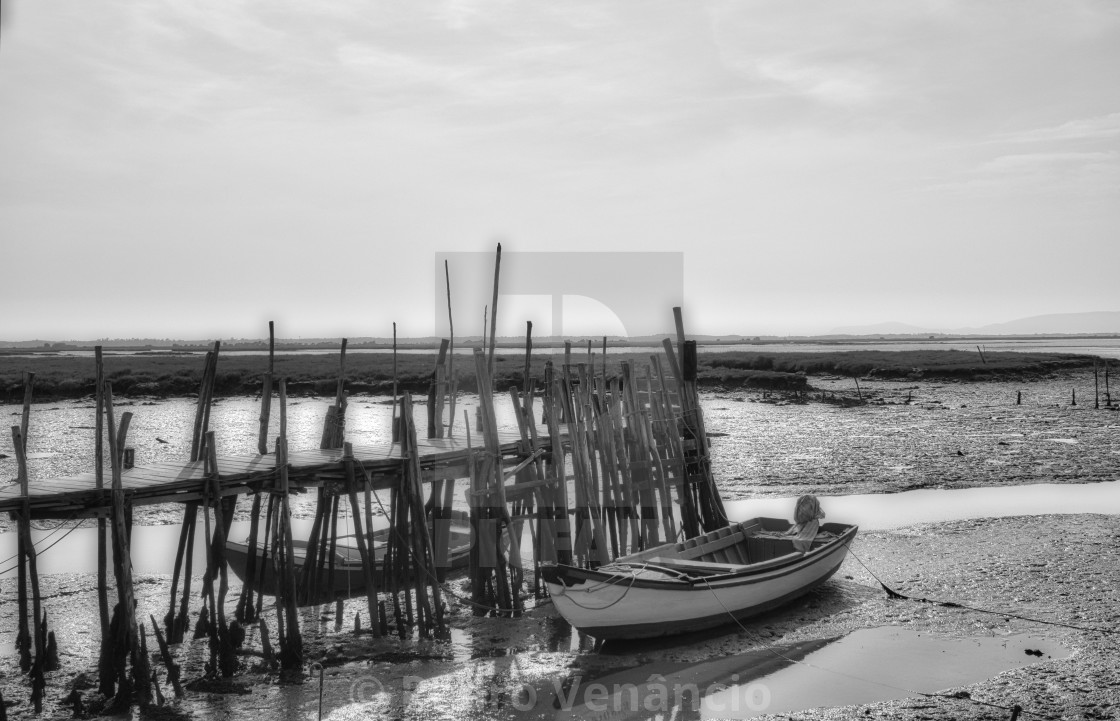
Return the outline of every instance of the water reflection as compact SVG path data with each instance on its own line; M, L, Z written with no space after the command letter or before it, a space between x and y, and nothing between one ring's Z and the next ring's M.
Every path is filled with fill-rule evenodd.
M594 719L678 719L682 721L715 718L747 719L760 715L906 698L980 682L1002 671L1070 655L1068 650L1046 639L1024 635L958 638L936 637L895 626L860 630L841 637L818 639L721 657L697 663L652 662L623 669L583 670L563 678L553 677L507 690L500 699L513 718ZM487 679L500 686L517 676L506 672Z

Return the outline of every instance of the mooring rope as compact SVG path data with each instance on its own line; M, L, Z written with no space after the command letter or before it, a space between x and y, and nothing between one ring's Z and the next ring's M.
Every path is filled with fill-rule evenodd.
M584 605L575 600L568 592L568 587L564 587L564 595L567 596L569 601L578 607L585 610L599 611L608 609L625 599L632 588L637 579L637 572L634 572L629 579L629 583L621 596L613 601L603 606L597 607ZM611 583L604 582L592 589L587 589L582 592L587 593L591 593L598 588L607 585L616 585ZM621 582L621 577L618 582Z
M37 556L42 554L49 550L55 545L64 539L71 533L80 527L80 522L74 525L61 536L43 549L35 549ZM64 521L52 530L50 534L44 538L40 539L40 543L45 541L70 521L74 519L76 515ZM17 562L16 564L4 569L0 573L2 575L16 569L20 564ZM18 552L0 562L1 563L6 563L16 558L20 554Z
M40 543L47 540L61 529L76 518L78 514L76 511L66 518L61 520L57 525L52 528L46 529L37 529L40 530L49 530L48 534L39 540ZM1 564L6 563L16 558L18 551L14 554L4 559L0 563Z
M930 604L942 607L963 609L987 614L1019 619L1028 622L1062 627L1076 630L1108 634L1117 634L1117 629L1081 626L1057 621L1053 621L1024 616L1008 612L981 608L966 605L951 601L939 601L921 597L913 597L902 594L888 586L849 548L849 552L860 564L879 584L891 599L911 601Z
M946 694L930 693L865 678L844 672L816 665L805 661L792 658L770 647L765 647L766 651L790 663L800 665L861 682L930 699L940 699L964 702L1000 709L1012 713L1014 719L1020 713L1044 719L1050 719L1054 717L1027 711L1017 704L1013 706L1006 706L968 697ZM764 644L763 640L748 629L725 605L706 579L702 579L715 599L731 619L746 633L754 637L757 643Z

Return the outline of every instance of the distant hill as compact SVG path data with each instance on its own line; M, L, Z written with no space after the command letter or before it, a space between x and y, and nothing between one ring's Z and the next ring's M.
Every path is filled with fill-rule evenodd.
M921 327L899 322L893 322L835 328L827 335L839 335L876 336L917 334L982 335L1088 334L1120 334L1120 311L1097 311L1091 312L1040 315L976 327L954 328L950 329Z
M877 335L881 336L888 335L929 334L941 332L900 322L884 322L876 324L856 326L847 326L835 328L827 335Z
M1040 315L974 328L959 329L953 332L963 334L1019 335L1040 334L1099 334L1120 333L1120 311L1099 311L1093 312Z

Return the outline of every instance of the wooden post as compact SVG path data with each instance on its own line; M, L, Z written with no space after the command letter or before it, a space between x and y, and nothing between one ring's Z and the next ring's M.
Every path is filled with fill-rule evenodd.
M487 373L492 379L493 371L496 331L496 322L498 305L501 252L501 244L498 242L496 252L492 303L490 317L490 340L488 352L487 367Z
M262 380L261 410L259 420L258 449L259 455L266 455L268 451L268 435L273 387L274 361L275 336L274 329L274 321L269 320L269 351L268 370Z
M347 407L345 392L345 373L346 351L349 339L341 338L341 346L339 374L337 380L335 401L327 410L320 445L320 449L333 449L341 447L343 440L345 428L345 412Z
M184 694L182 686L180 682L180 666L176 663L171 655L168 644L160 630L154 615L150 615L150 621L157 640L158 645L163 662L167 672L167 679L172 684L176 698L182 698Z
M262 494L259 490L253 493L253 501L250 516L250 530L248 542L248 554L246 562L246 572L235 613L235 618L239 623L244 624L255 619L253 580L256 574L256 568L259 531L259 520Z
M361 560L367 600L367 610L371 619L376 619L377 609L377 593L375 577L373 570L373 549L367 546L369 537L363 528L362 517L358 501L357 490L357 480L354 470L355 460L353 456L353 448L351 443L345 442L343 448L343 463L345 470L347 488L354 525L355 538Z
M1094 375L1095 397L1095 408L1098 409L1100 408L1099 399L1099 383L1098 362L1094 360Z
M863 399L857 376L853 376L855 383L858 398L860 403L863 403Z
M393 322L393 341L392 350L393 354L392 397L391 434L391 441L395 443L399 442L399 433L397 408L398 400L398 378L397 355L397 327L396 322Z
M986 359L984 355L983 351L979 345L976 346L982 362L982 364L986 364Z
M40 606L40 597L36 567L36 556L30 533L29 483L25 449L26 444L21 432L21 425L12 425L11 431L17 462L18 481L23 502L23 508L17 519L18 533L17 541L18 571L17 591L18 595L18 624L17 647L19 651L21 670L25 672L32 669L31 645L34 640L36 665L44 652L39 628ZM33 617L29 622L27 606L28 597L27 586L28 574L31 580L33 599Z
M445 367L449 345L449 340L445 338L441 342L431 380L429 384L428 397L426 408L427 414L427 438L443 438L443 410Z
M281 567L281 582L284 594L282 609L278 609L284 617L286 629L285 642L281 649L281 666L286 670L301 669L303 655L302 640L299 627L294 568L294 547L290 525L287 431L287 403L286 380L282 378L279 383L280 395L280 436L277 442L277 464L279 471L281 498L281 506L277 514L279 534L276 538L276 544L283 544L283 556L284 562Z
M418 618L422 620L422 633L430 636L433 620L436 629L442 629L444 624L442 594L438 583L431 570L435 556L428 524L425 517L421 483L420 459L412 413L411 395L406 392L402 404L402 459L404 463L402 489L406 495L411 512L411 522L414 539L412 549L417 597Z
M120 445L114 420L113 397L110 383L105 381L104 391L109 453L112 475L112 528L114 572L118 594L117 636L114 640L114 669L118 688L116 704L128 703L135 694L145 703L150 692L150 670L146 655L141 653L135 605L128 532L126 520L127 512L122 482ZM126 431L131 413L122 414L121 430ZM131 678L126 671L127 659L131 659Z
M523 377L523 389L524 393L528 394L532 392L531 364L532 344L532 321L526 321L525 355Z
M23 445L23 449L26 453L26 447L28 435L31 405L33 394L33 387L35 374L31 372L23 372L24 392L20 429Z
M602 343L602 377L605 384L607 377L607 336L603 336Z
M451 299L450 280L448 263L445 258L445 274L447 294L449 329L449 352L447 368L449 403L449 415L447 437L453 437L453 429L455 421L457 382L454 372L454 334Z
M1077 405L1076 396L1076 389L1072 387L1071 392L1071 405L1075 406Z
M178 643L182 641L189 622L190 589L192 578L194 540L199 502L191 501L185 504L183 522L173 575L173 583L170 597L169 612L165 619L169 643ZM215 381L217 357L220 349L220 342L215 342L213 350L207 353L196 406L190 460L194 462L202 460ZM182 564L183 589L178 615L175 611L175 601ZM270 322L270 342L272 334L272 326ZM272 354L270 344L270 368Z
M684 367L684 345L686 338L684 328L682 310L680 306L673 307L674 320L677 339L677 359L679 366Z
M107 573L107 530L105 517L99 514L97 521L97 592L99 612L101 646L99 656L99 690L106 698L114 695L115 685L112 670L111 651L110 616L108 600ZM102 346L98 345L95 349L95 437L95 486L100 492L104 487L104 398L103 393L104 373L102 351Z
M235 651L225 614L225 602L228 591L228 570L225 556L226 538L233 513L226 518L221 491L220 479L217 464L215 435L213 431L208 431L206 447L210 494L214 501L215 529L211 550L212 567L206 572L211 578L216 573L220 582L216 604L216 616L212 620L215 625L218 643L217 656L217 669L223 677L230 677L235 673L237 666Z

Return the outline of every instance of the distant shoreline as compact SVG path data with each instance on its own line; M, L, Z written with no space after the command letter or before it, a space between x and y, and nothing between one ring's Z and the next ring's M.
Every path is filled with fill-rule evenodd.
M1090 355L942 350L792 352L710 351L698 354L697 383L704 389L754 388L796 393L812 390L809 378L824 375L918 380L936 378L970 381L1043 378L1055 373L1090 368L1102 359ZM125 397L189 397L197 394L203 369L202 357L191 354L156 353L137 355L105 355L105 376L112 384L115 395ZM30 357L0 355L0 398L7 403L20 403L23 396L23 371L35 372L34 398L38 401L82 398L94 394L94 361L89 357L43 354ZM289 392L299 395L334 395L339 371L338 354L276 354L274 378L286 378ZM219 396L259 395L268 355L219 355L216 391ZM392 354L348 354L346 360L347 390L355 394L390 394L394 383ZM397 354L396 387L415 393L427 393L435 363L435 354ZM524 358L506 353L495 357L494 388L499 391L523 384ZM622 363L629 361L637 378L644 378L651 354L619 351L606 354L607 377L620 375ZM476 389L472 359L456 355L455 371L459 390L471 392ZM530 375L539 382L544 376L546 362L552 362L559 374L564 356L553 353L533 354ZM572 352L572 365L588 362L586 350ZM594 372L602 374L603 354L594 354Z
M727 346L818 345L869 345L925 343L973 343L1120 340L1120 333L1021 334L1015 335L965 335L917 333L909 334L797 336L701 336L693 338L703 348ZM0 342L0 355L63 354L69 351L91 352L100 344L106 353L121 352L148 352L193 354L204 353L212 348L213 340L148 341L152 339L124 339L92 341L46 341L40 340ZM280 339L274 344L277 353L319 350L326 352L338 352L340 340L336 338L317 338L306 340ZM585 351L589 340L596 353L602 350L603 336L584 336L579 338L559 339L548 337L532 339L533 349L562 349L570 342L574 352ZM627 338L607 337L607 350L659 346L667 335ZM234 352L268 352L268 341L253 339L222 339L222 349ZM348 340L348 350L392 351L392 338L357 338ZM441 339L436 338L398 339L397 345L400 351L439 350ZM514 351L525 349L525 337L496 338L495 348ZM462 337L455 340L456 349L484 345L479 337Z

